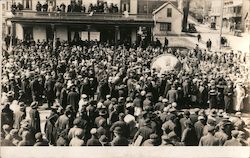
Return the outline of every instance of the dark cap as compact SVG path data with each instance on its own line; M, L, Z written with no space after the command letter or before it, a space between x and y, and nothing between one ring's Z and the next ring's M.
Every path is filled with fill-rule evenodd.
M120 127L115 127L114 132L115 133L121 134L122 132L122 128Z

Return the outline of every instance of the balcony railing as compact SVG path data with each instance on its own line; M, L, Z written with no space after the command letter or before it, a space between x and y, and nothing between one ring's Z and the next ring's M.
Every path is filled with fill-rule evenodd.
M235 13L231 12L233 13L227 12L229 13L224 13L224 16L222 17L226 18L237 17L241 17L243 15L240 13Z
M71 13L59 12L45 12L27 11L19 11L21 12L16 12L14 16L12 17L22 18L26 18L45 19L63 19L61 20L71 19L78 20L76 19L83 20L81 19L98 20L115 20L132 21L130 20L139 21L153 21L153 15L143 14L129 14L128 16L118 13L94 13L92 15L88 13L75 13L69 12Z

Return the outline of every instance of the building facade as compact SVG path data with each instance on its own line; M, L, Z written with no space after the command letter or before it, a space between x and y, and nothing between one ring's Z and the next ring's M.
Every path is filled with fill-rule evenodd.
M165 0L148 0L148 4L145 0L5 0L6 26L6 33L21 40L26 40L33 39L34 41L53 40L54 38L58 38L62 41L71 41L80 39L83 40L93 40L109 42L127 41L131 43L135 42L138 38L138 33L143 27L144 37L150 40L156 39L152 36L164 36L168 35L167 33L176 35L180 34L182 13L177 9L178 5L176 0L167 1ZM153 14L152 12L160 8L161 8L159 12ZM76 6L82 6L81 11L77 10ZM17 8L13 12L13 5ZM44 5L47 5L47 9L43 9ZM167 8L168 12L164 15L163 15ZM145 1L147 6L145 13ZM23 9L18 9L19 5ZM172 9L170 13L168 7ZM169 13L173 17L168 17ZM169 24L171 24L171 28L170 30ZM162 8L163 4L166 7ZM153 16L157 17L155 20ZM102 7L100 12L100 6Z
M182 21L183 15L181 11L172 3L170 2L166 2L168 3L165 3L156 10L153 12L155 24L153 29L154 37L154 38L158 38L159 40L164 41L164 38L169 35L179 35L181 32L182 28L178 26L180 26L182 25Z
M249 30L249 16L250 4L250 0L223 0L224 4L223 5L223 27L227 29L228 29L228 31L236 30L240 30L244 32L248 32ZM221 15L222 1L220 0L212 0L211 5L211 10L209 14L211 22L215 22L216 25L219 26L221 25Z

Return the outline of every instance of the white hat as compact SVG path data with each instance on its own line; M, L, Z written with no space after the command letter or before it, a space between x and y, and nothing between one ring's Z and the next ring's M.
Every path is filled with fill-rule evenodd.
M198 120L205 120L205 117L204 116L200 116L199 115Z
M85 94L83 94L82 93L81 98L86 99L87 97L87 95Z
M96 128L92 128L90 131L90 132L92 135L97 133L97 129Z
M168 112L169 108L170 107L164 107L163 111L166 112Z
M173 102L172 105L172 107L177 107L177 103L175 102Z
M165 99L162 99L163 104L164 103L168 102L168 99L164 98Z
M146 95L146 91L141 91L141 95L144 96Z

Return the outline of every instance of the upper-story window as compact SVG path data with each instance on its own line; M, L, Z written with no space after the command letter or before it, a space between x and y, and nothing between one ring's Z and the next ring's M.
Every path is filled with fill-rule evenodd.
M32 0L23 0L23 9L26 10L31 10L32 8Z
M148 8L146 4L143 8L144 13L147 13L148 12Z
M172 8L167 8L167 17L172 17Z

